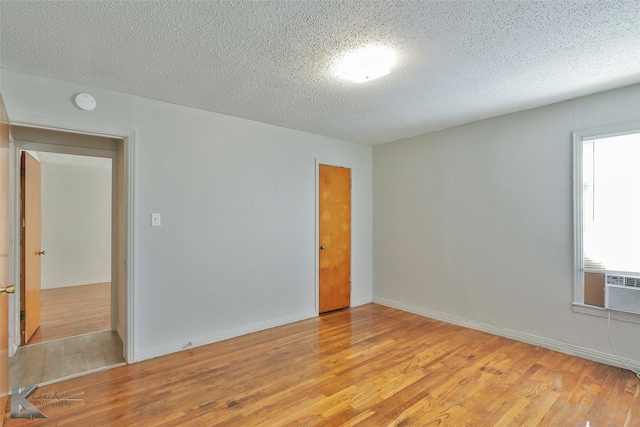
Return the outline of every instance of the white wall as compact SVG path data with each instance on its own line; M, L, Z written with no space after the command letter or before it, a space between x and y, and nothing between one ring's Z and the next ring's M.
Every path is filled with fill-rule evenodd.
M572 131L640 120L640 84L545 107L482 121L380 146L374 148L374 301L592 358L612 362L614 358L608 343L606 318L573 312L572 167ZM612 321L613 340L620 355L640 364L639 324Z
M372 295L372 151L370 147L260 123L103 90L84 87L3 70L1 88L9 114L28 114L91 125L107 125L135 130L135 219L134 228L135 350L137 359L142 359L259 329L316 315L315 159L351 167L353 176L353 223L352 304L371 302ZM97 107L92 113L79 110L71 104L73 94L89 91L97 99ZM162 226L151 228L149 216L152 211L162 213Z
M41 163L41 205L42 247L47 253L41 258L42 289L111 282L111 168L49 163ZM111 159L105 159L109 164Z

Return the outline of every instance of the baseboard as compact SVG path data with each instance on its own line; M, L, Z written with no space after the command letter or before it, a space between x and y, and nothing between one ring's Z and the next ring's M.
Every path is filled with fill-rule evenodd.
M355 307L368 304L373 302L371 297L366 297L368 298L353 299L351 302L351 307Z
M547 338L529 334L493 325L475 321L470 319L396 301L379 297L374 297L372 302L385 306L420 315L464 327L481 331L552 350L566 354L622 368L626 368L614 354L606 353ZM640 370L640 361L631 359L623 358L624 362L630 367L636 370Z
M316 312L304 312L265 321L246 325L210 334L200 336L144 350L136 352L136 361L140 361L157 357L209 344L275 327L284 325L318 316Z

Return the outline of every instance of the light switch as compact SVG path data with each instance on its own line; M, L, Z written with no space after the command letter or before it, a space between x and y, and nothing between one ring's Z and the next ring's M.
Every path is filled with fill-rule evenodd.
M151 213L151 226L161 226L161 214L159 213Z

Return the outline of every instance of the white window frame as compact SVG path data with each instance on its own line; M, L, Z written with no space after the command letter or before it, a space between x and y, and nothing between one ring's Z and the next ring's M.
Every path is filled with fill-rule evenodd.
M574 228L573 233L574 246L573 277L573 311L607 318L609 309L585 304L584 299L583 249L582 186L583 182L582 169L582 153L583 141L625 135L635 133L640 133L640 121L576 131L573 132L573 221ZM620 320L640 324L640 314L621 312L611 310L611 317ZM610 274L614 271L605 271Z

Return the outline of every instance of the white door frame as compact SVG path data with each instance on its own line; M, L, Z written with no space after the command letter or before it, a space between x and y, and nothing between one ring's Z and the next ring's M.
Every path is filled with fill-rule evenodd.
M11 125L90 135L120 139L122 141L115 155L121 164L117 166L120 170L114 170L114 176L121 176L124 180L124 195L119 198L124 200L124 254L119 254L115 248L111 248L119 258L112 257L112 265L121 265L112 269L112 275L118 275L124 278L121 288L124 287L124 332L123 343L124 357L128 364L136 361L135 355L134 324L134 218L134 146L135 130L127 128L120 128L81 123L24 113L13 113L11 117ZM97 149L72 147L56 144L48 144L54 150L35 150L39 151L50 151L71 154L81 154L96 155L102 153L101 157L109 157L105 151ZM12 242L12 252L14 256L14 280L18 280L20 256L16 251L19 250L19 241L14 238ZM12 223L11 236L15 236L16 231L20 233L19 214L19 206L14 202L14 219ZM19 315L19 311L12 314L10 308L10 316L14 318ZM11 348L15 345L10 341L10 353L13 354ZM16 262L19 267L15 268ZM117 201L113 200L115 206Z

